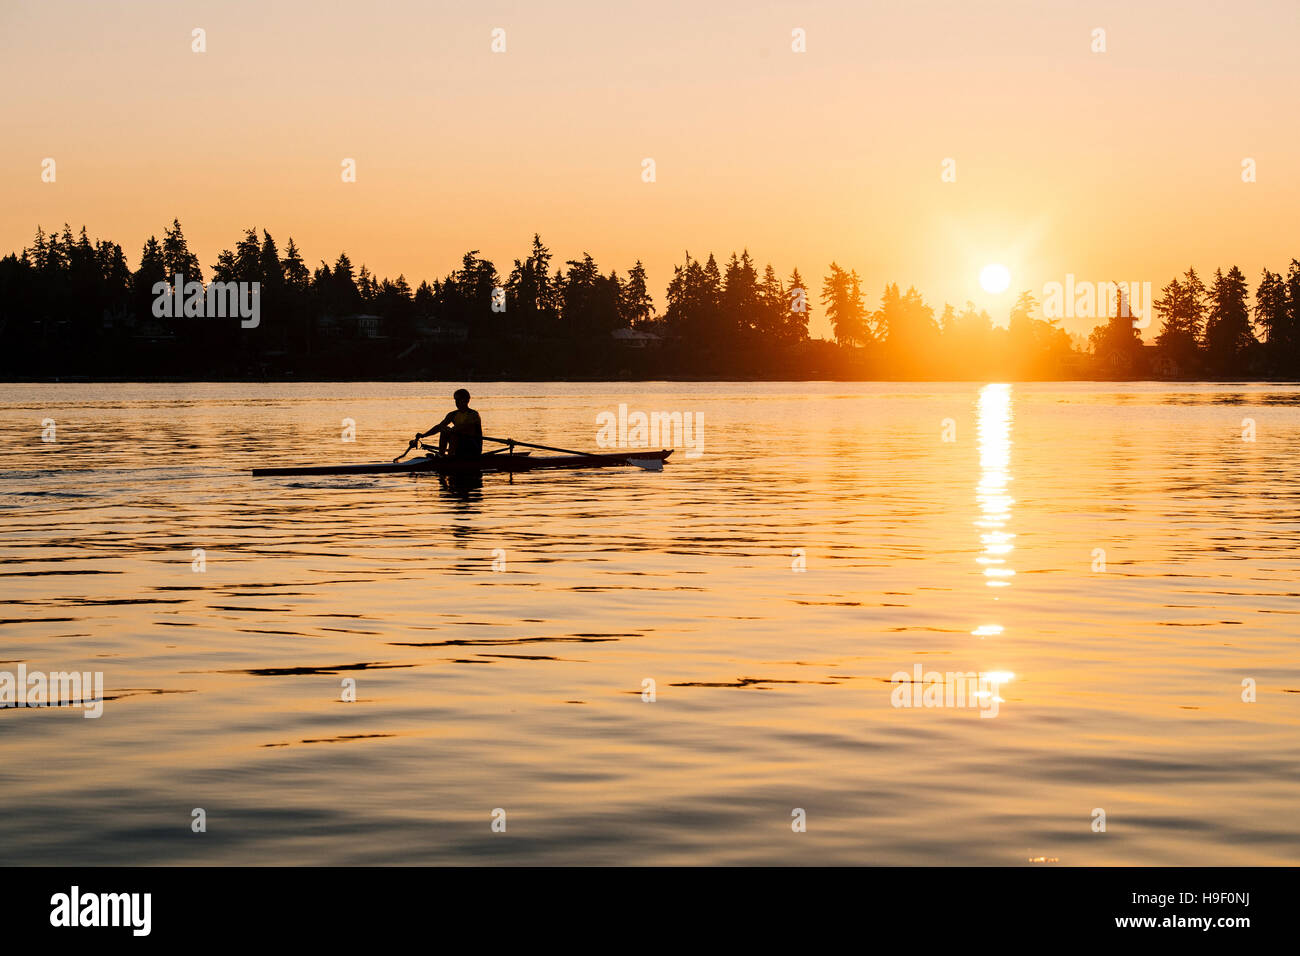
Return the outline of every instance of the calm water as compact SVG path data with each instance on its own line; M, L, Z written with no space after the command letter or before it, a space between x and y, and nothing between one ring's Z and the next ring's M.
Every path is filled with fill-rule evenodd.
M410 476L251 479L253 464L385 460L448 409L451 385L0 385L0 578L3 582L0 670L102 670L106 700L100 720L71 709L0 709L0 863L516 863L1151 864L1294 864L1300 862L1300 559L1300 388L1274 385L518 384L473 386L488 433L594 449L597 414L619 407L703 414L703 453L653 473L624 469L489 476L469 491ZM925 671L1008 672L993 719L976 707L891 707L893 673ZM356 421L355 444L340 441L343 418ZM207 833L191 832L193 809L206 811ZM793 809L806 811L807 832L792 832ZM490 829L495 808L506 811L506 833ZM355 679L356 702L341 700L345 678ZM1243 703L1243 679L1255 681L1257 700ZM1094 809L1106 811L1106 832L1093 832ZM47 417L58 441L40 441Z

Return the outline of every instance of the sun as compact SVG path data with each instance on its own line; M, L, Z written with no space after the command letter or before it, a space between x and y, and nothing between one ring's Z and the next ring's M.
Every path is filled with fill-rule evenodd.
M980 284L984 291L994 294L1002 293L1009 287L1011 279L1009 270L1001 264L994 263L985 266L980 272L979 277Z

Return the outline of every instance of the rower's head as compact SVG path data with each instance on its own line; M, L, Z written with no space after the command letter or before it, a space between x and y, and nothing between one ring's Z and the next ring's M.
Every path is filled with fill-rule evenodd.
M454 391L453 398L458 409L467 409L470 398L470 394L467 389L462 388Z

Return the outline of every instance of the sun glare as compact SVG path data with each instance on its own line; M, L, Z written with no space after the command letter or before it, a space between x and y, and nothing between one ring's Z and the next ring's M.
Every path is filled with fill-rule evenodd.
M1004 265L994 263L985 266L981 271L979 277L980 284L984 291L994 294L1003 292L1009 287L1011 278L1009 271Z

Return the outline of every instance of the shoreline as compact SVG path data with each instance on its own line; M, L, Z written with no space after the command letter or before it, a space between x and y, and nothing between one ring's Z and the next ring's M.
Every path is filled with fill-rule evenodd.
M519 377L448 378L413 376L370 376L351 378L313 378L279 377L252 378L210 377L203 378L154 376L146 377L88 377L82 376L15 378L0 379L0 385L39 384L323 384L431 382L496 383L709 383L885 383L940 384L1003 381L1015 384L1045 383L1130 384L1300 384L1300 378L1263 377L1119 378L1025 378L990 376L963 378L864 378L841 377L792 378L737 376L578 377L574 376L538 378Z

